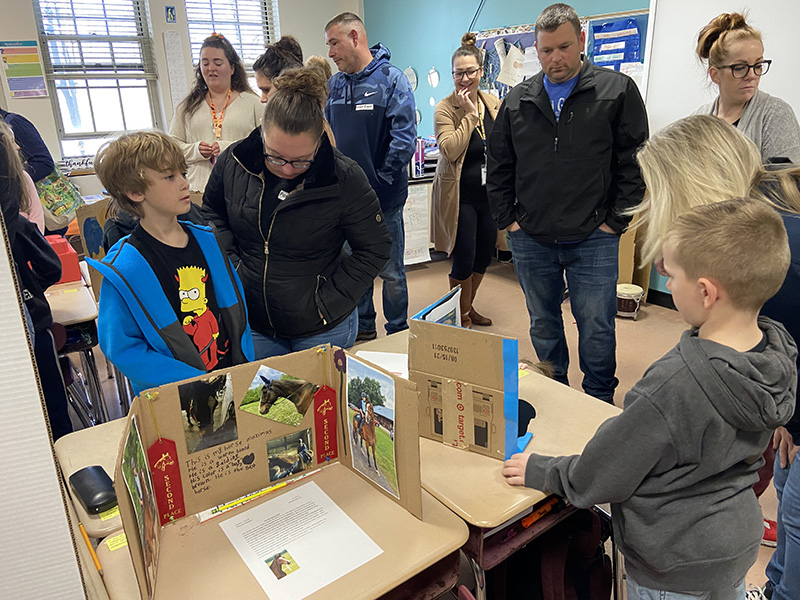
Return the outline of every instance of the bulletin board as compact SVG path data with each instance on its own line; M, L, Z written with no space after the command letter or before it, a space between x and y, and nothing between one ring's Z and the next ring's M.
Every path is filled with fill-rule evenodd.
M645 57L648 40L649 9L581 17L582 28L586 33L585 56L597 64L625 72L635 80L644 97L646 86ZM502 61L499 40L503 41L502 48L507 54L513 45L524 55L525 65L523 69L526 79L540 70L533 47L535 42L534 23L515 26L489 29L477 32L477 45L485 50L484 75L480 88L503 98L513 86L498 82Z

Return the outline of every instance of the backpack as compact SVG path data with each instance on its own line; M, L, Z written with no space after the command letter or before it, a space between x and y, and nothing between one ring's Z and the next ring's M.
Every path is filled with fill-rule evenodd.
M610 536L610 528L593 509L581 509L512 555L504 562L487 572L487 587L492 590L491 597L533 600L610 600L613 581L610 557L605 554L602 542Z

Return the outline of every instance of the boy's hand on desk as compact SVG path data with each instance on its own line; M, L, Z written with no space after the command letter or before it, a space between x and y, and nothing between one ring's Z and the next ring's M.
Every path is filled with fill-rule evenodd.
M513 455L512 457L504 462L502 473L509 485L515 485L520 486L524 485L525 479L525 473L528 460L530 456L529 454L518 453Z

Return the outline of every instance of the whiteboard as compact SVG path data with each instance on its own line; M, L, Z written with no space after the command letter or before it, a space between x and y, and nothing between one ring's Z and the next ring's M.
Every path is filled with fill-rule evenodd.
M708 78L706 70L694 53L698 33L711 19L723 12L748 12L747 22L762 32L766 58L773 60L769 73L761 78L760 89L789 103L800 116L800 82L797 77L796 39L800 15L800 2L781 0L753 0L743 3L739 0L650 0L650 25L653 30L649 40L648 77L645 99L652 133L680 118L693 114L700 106L713 100L717 94L716 87Z

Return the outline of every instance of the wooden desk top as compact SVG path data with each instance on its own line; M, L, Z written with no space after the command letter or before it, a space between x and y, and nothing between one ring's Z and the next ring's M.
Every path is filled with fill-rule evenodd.
M51 309L54 322L58 322L65 326L92 321L98 317L98 308L90 289L81 281L53 286L47 290L45 294Z
M94 465L101 465L113 480L120 441L125 427L126 419L118 419L103 424L77 431L62 437L55 442L55 453L65 480L65 484L73 502L78 519L83 523L88 535L93 538L102 538L117 530L121 529L122 525L119 515L103 520L99 515L87 513L80 501L73 493L69 485L69 476L84 467Z
M474 453L452 448L436 441L420 438L422 487L470 524L480 527L492 528L502 524L546 497L545 493L527 488L509 486L502 477L500 461ZM603 421L619 413L620 409L536 373L520 378L520 397L534 406L538 414L528 428L535 435L524 451L548 455L567 455L579 453ZM408 330L397 334L356 346L351 351L407 352Z

